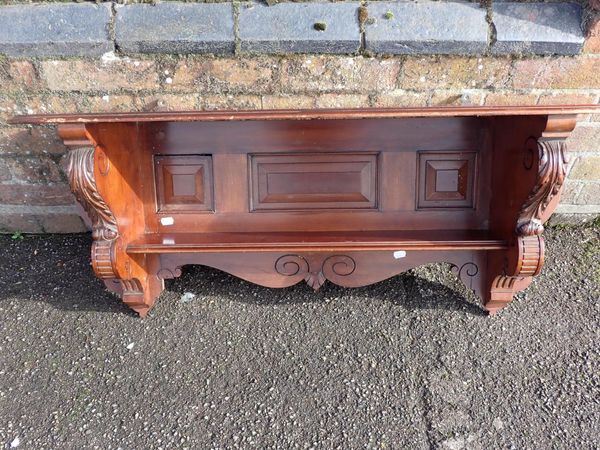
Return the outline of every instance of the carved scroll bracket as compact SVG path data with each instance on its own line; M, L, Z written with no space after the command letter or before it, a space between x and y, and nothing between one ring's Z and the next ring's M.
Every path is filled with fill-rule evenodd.
M116 220L105 201L98 192L94 175L94 155L95 151L93 147L76 148L70 151L68 156L67 171L71 188L76 198L86 211L92 222L94 239L109 240L114 240L118 235L117 225Z
M85 210L92 223L92 236L94 240L92 247L92 264L97 275L104 279L117 277L114 266L114 243L118 236L117 222L112 212L98 191L94 175L94 158L95 148L90 146L71 150L67 157L67 172L71 188L77 200Z
M539 161L537 181L531 193L521 209L517 221L516 232L518 236L530 236L541 235L544 229L543 224L551 212L547 210L552 200L559 194L566 177L568 158L565 141L561 139L540 139L537 143Z

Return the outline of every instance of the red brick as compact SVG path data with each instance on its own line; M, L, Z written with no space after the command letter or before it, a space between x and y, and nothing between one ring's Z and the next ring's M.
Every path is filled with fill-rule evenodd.
M95 95L85 96L83 100L86 112L92 113L109 112L122 112L135 111L137 110L136 101L136 96L132 95L110 94L104 95Z
M584 53L600 53L600 17L598 17L593 23L589 25L588 31L583 50Z
M401 64L401 59L388 59L382 60L373 58L329 56L303 56L301 57L290 57L282 60L280 87L281 91L348 92L367 93L395 89Z
M527 59L515 61L513 73L513 87L520 89L600 89L600 58L581 56L577 57L558 57Z
M466 89L499 88L507 87L509 83L511 61L507 58L445 57L410 57L405 62L403 66L399 84L401 88L424 91L442 89Z
M541 95L538 103L541 105L570 105L593 104L598 104L598 94L582 94L574 93L570 94L558 93L547 93Z
M0 91L8 92L28 90L29 91L39 89L41 84L33 64L29 61L23 61L19 60L15 61L4 60L0 62Z
M47 60L40 63L42 77L51 91L92 91L109 92L122 89L129 90L156 89L160 88L159 78L156 71L156 65L154 61L144 60L135 60L126 58L106 62L91 60Z
M276 59L267 57L252 59L223 58L211 59L207 58L197 59L186 59L179 62L175 68L171 83L167 84L167 88L173 90L191 90L203 92L239 92L260 93L272 91L274 73L277 67Z
M16 115L41 114L62 113L88 112L89 108L85 96L77 95L43 95L39 96L4 96L0 97L0 120L4 122Z
M6 125L9 119L18 114L22 113L19 109L17 102L15 99L7 95L0 94L0 125Z
M491 93L486 96L484 103L487 106L508 106L535 105L538 100L538 94L525 94L503 93Z
M74 203L74 198L70 191L69 187L65 184L54 185L0 184L0 203L11 205L29 205L40 206L63 205L70 205Z
M9 170L8 166L1 158L0 161L0 182L9 181L12 177Z
M138 99L139 109L145 111L157 111L190 110L194 110L198 109L198 94L157 94L144 97Z
M4 156L3 160L7 166L13 182L20 182L36 184L37 183L60 182L64 182L64 179L58 166L53 160L45 156Z
M584 124L579 124L571 134L567 140L567 145L570 152L600 152L600 124L596 123L589 123Z
M0 213L0 232L7 232L40 233L43 231L41 226L36 217L32 214L12 214Z
M36 218L39 221L44 232L49 233L78 233L88 231L87 227L79 216L75 214L55 214L51 212L46 215L40 215Z
M569 178L573 180L583 180L596 181L600 180L600 156L591 155L581 156L573 163L573 166L569 174Z
M563 189L561 193L561 197L560 201L564 204L575 204L578 196L583 184L582 182L567 179L564 184Z
M432 106L463 105L480 105L483 99L483 94L479 92L468 92L444 91L436 90L431 97L429 104Z
M22 127L0 128L0 154L10 154L10 153L22 155L32 153L40 153L61 154L66 151L65 146L57 135L54 127L47 127L37 126L32 128Z
M577 199L577 204L586 205L600 205L600 180L599 182L585 183L582 188Z
M322 94L316 97L316 106L319 108L350 108L369 107L369 95L349 94Z
M262 107L261 97L256 95L210 95L205 97L200 97L200 103L201 109L210 110L244 109L248 109L252 110L257 109L261 109Z
M266 95L262 97L262 107L265 109L288 109L311 108L315 107L315 98L307 95Z
M429 100L430 94L422 93L410 93L400 90L396 90L394 91L384 92L379 94L375 97L374 104L375 107L422 107L427 105Z

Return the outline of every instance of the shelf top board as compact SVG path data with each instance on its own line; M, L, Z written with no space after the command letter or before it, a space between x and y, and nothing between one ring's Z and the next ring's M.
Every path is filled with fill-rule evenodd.
M555 106L470 106L407 108L377 108L343 109L277 110L212 111L150 112L125 112L86 114L70 114L24 115L14 117L9 122L13 124L75 124L98 123L135 122L165 122L222 121L277 120L340 120L374 119L456 117L533 116L591 114L600 114L600 105L557 105Z
M486 230L422 230L400 231L382 230L384 231L336 232L240 232L148 234L142 236L127 245L127 253L153 253L231 251L246 251L250 249L260 252L279 251L310 251L327 249L329 251L419 250L491 250L506 249L508 245L504 240L492 238Z

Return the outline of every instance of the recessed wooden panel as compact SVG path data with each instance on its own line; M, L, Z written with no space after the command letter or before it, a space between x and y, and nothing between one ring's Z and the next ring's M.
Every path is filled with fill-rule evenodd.
M187 156L156 156L155 161L157 204L157 212L184 212L213 211L213 195L212 160L210 156L200 155L189 155Z
M418 159L419 171L418 208L473 208L473 190L476 168L476 152L433 152L419 152Z
M355 153L305 154L286 154L250 155L251 177L251 209L256 211L263 210L349 209L377 209L377 153Z

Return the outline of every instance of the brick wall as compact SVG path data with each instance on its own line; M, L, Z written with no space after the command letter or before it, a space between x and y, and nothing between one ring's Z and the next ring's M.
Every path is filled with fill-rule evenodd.
M499 55L450 56L398 55L374 56L359 52L353 55L311 54L262 55L239 52L231 55L200 54L184 56L169 54L124 54L118 50L91 57L19 56L0 56L0 230L11 232L78 232L86 229L67 184L61 164L65 150L52 127L10 126L5 121L15 114L120 111L146 111L200 109L252 109L461 105L514 105L600 103L600 28L593 23L583 49L573 56ZM600 214L600 119L600 115L584 118L568 142L571 153L570 172L558 213L582 218Z

